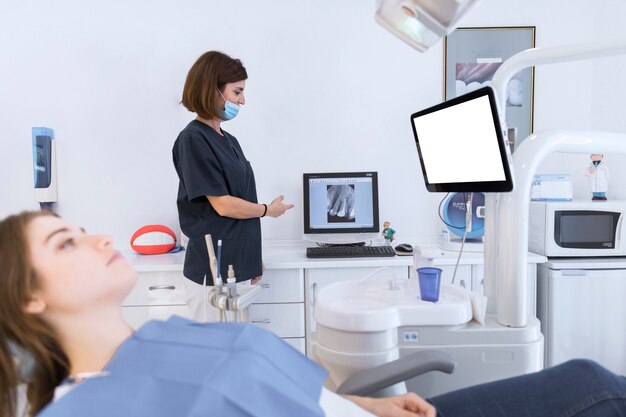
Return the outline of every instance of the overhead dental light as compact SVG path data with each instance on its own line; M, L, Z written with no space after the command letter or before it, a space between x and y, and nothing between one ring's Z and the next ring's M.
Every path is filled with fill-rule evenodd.
M479 0L377 0L377 9L375 18L378 23L406 43L422 52L426 51L429 47L435 44L438 40L452 32L456 27L459 21Z

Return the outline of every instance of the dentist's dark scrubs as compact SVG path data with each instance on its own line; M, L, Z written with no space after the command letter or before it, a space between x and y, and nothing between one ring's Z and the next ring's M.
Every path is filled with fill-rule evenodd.
M173 147L173 161L180 181L177 200L180 225L183 232L189 239L183 270L184 276L201 285L206 274L207 285L213 285L205 239L205 234L211 234L215 251L217 255L217 240L222 239L222 245L220 269L222 278L226 278L229 263L233 265L237 281L248 280L262 275L261 229L259 218L237 219L220 216L212 206L206 196L221 196L228 195L246 200L258 204L254 174L250 163L246 158L236 138L222 129L223 137L211 127L195 119L181 131Z

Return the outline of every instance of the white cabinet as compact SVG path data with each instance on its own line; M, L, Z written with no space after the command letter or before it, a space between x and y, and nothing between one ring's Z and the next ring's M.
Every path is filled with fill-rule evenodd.
M249 311L249 316L250 322L273 332L282 338L291 337L289 338L305 337L304 318L304 303L287 303L283 304L251 304Z
M257 285L264 287L261 294L250 307L249 318L254 324L272 331L302 352L306 352L307 340L315 330L313 312L315 296L320 289L333 282L360 279L382 267L388 267L371 279L391 279L391 270L398 281L415 275L412 257L353 259L306 259L305 248L301 246L264 247L264 260L266 267L263 278ZM189 318L190 312L185 303L182 269L184 253L151 256L129 255L129 261L139 272L137 284L124 302L122 312L127 321L135 328L151 319L165 319L174 314ZM463 254L457 273L455 284L483 294L484 268L482 264L482 254L469 254ZM446 252L433 261L434 265L443 269L442 282L451 282L457 253ZM536 270L534 263L544 261L529 257L529 301L534 302ZM534 304L528 308L534 313Z
M184 317L190 317L191 313L185 303L184 294L184 277L180 271L144 271L138 273L137 284L123 302L122 313L127 322L135 329L147 321L154 319L164 320L175 314Z
M305 354L304 270L300 269L277 269L265 271L263 278L258 285L263 287L261 294L250 307L249 318L251 322L276 334ZM124 301L122 311L123 316L133 328L137 328L146 322L153 319L166 320L173 315L191 318L191 313L185 302L184 278L181 264L180 271L139 270L137 284ZM156 265L150 269L160 268Z
M306 345L305 338L283 338L284 341L289 344L296 349L304 354L305 354L306 350Z
M304 282L302 269L265 269L263 277L259 284L263 289L261 295L255 299L255 303L259 304L276 303L300 303L304 302Z
M148 321L153 320L167 320L173 315L177 315L182 317L191 318L191 313L189 309L186 305L173 305L169 306L124 306L122 309L122 316L133 329L136 329Z
M546 343L545 356L547 366L553 366L574 358L582 358L594 360L615 373L626 376L626 319L626 304L624 298L626 291L626 261L622 258L571 258L569 259L550 259L548 263L539 267L538 278L539 285L538 294L539 305L538 314Z
M262 279L258 284L264 289L249 308L249 320L256 325L273 332L300 351L306 354L306 338L314 328L312 313L314 294L316 290L330 283L345 280L359 279L383 266L389 267L396 273L396 279L407 279L411 262L409 257L355 259L346 259L310 260L305 257L305 247L301 246L264 247L264 260L266 268ZM122 314L134 329L151 319L165 320L174 314L190 318L190 312L185 303L184 283L186 278L182 275L184 252L181 253L149 256L128 254L127 258L138 272L138 280L135 287L124 301ZM382 271L379 278L389 276L389 271Z
M250 322L273 332L287 341L303 353L305 353L305 324L304 287L304 269L266 269L262 280L257 284L263 287L262 293L249 308L249 316Z

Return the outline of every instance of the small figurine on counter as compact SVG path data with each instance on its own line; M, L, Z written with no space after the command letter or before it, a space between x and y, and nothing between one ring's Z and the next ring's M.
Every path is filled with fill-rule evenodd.
M390 228L390 222L386 220L383 224L384 228L382 232L382 234L385 240L386 245L391 245L391 243L394 239L395 231L394 229Z
M608 186L609 172L606 163L602 162L603 154L591 154L590 157L591 161L586 174L589 177L592 194L592 200L597 201L607 201L606 193L608 190Z

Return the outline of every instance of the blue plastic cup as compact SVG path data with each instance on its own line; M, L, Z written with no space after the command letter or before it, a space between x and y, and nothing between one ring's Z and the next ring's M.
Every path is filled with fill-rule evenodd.
M418 277L419 281L420 297L423 301L437 302L439 299L441 276L442 269L431 267L417 268Z

